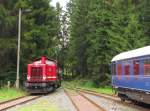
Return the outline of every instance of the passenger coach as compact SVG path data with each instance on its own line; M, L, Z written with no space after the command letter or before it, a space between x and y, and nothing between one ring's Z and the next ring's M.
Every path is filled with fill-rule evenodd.
M141 48L125 52L121 53L113 58L111 62L112 80L112 86L118 90L118 95L123 101L128 100L132 100L142 102L149 104L150 104L150 46L146 46L146 47Z

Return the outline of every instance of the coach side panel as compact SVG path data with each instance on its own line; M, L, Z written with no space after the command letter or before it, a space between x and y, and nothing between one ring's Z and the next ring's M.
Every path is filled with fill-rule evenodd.
M112 66L112 85L115 87L119 87L123 88L132 89L140 90L150 92L150 59L139 59L134 60L130 60L122 61L113 62L111 68Z

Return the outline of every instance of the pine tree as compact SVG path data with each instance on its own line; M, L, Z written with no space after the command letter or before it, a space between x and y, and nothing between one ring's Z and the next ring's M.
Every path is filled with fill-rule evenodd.
M56 43L59 39L58 37L60 29L59 20L57 16L57 12L55 8L49 5L50 0L1 0L0 3L0 27L1 25L0 34L0 43L1 41L0 48L1 49L0 56L1 60L0 69L0 80L5 80L5 79L14 81L13 80L15 79L16 71L16 62L17 54L16 56L17 49L18 19L18 11L20 7L22 10L22 16L21 23L22 21L21 32L21 61L20 66L21 64L20 74L22 73L26 73L26 65L32 61L36 58L42 55L47 55L48 57L52 57L55 59L56 55L55 50L57 43Z
M74 64L73 62L74 66L73 67L75 68L76 72L83 75L84 76L87 72L87 57L86 52L88 45L86 38L87 38L88 27L86 23L87 23L87 21L86 17L88 12L88 8L90 1L88 0L75 0L77 1L72 1L70 12L70 22L71 20L70 28L71 44L71 46L70 47L73 52L72 53L72 57L73 55L72 59L74 59Z
M121 52L133 49L144 46L146 43L146 37L142 28L142 24L139 20L139 16L141 13L140 11L138 12L139 7L137 2L133 0L96 0L92 1L84 0L86 1L76 0L72 0L70 4L70 22L71 20L70 27L70 37L71 35L70 44L70 49L69 53L71 62L73 68L74 66L76 71L77 69L77 73L83 73L88 72L85 74L87 74L95 80L100 82L101 84L105 84L109 82L110 70L109 66L111 61L112 57ZM85 66L87 68L85 68L81 66ZM83 2L85 3L83 6ZM84 63L84 65L81 64Z

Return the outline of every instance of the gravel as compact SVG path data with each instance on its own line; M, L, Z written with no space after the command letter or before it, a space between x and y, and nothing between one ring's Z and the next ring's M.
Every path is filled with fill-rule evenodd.
M102 107L107 111L146 111L142 109L144 108L134 107L129 105L129 106L121 104L118 103L111 100L109 100L105 98L99 97L94 95L82 93L83 94L91 100L95 102Z
M8 111L21 111L18 109L25 107L29 107L34 105L35 104L40 103L37 108L41 106L43 103L44 107L53 106L57 107L57 110L60 111L76 111L76 109L68 97L65 93L63 89L61 88L58 89L54 92L47 95L41 97L37 99L26 103L21 105L18 105L14 107L7 110ZM30 111L40 111L36 109L32 110ZM41 111L45 111L47 110L43 110Z

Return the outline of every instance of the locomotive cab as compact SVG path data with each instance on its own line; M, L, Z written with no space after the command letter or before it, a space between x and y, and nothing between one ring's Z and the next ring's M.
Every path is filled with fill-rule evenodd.
M60 87L61 83L61 77L58 70L57 61L46 58L48 57L42 56L41 58L34 61L33 63L29 64L28 63L27 72L27 81L25 85L28 91L28 92L33 93L46 93L54 90L59 87Z

